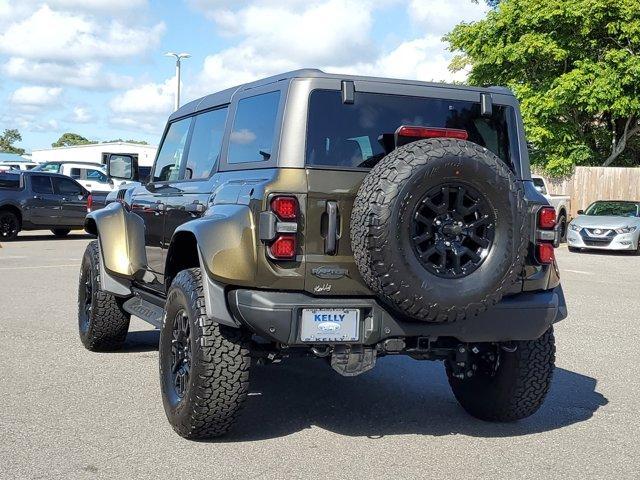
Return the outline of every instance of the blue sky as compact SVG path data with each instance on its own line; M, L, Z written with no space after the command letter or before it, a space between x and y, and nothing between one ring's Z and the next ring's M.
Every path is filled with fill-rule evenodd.
M428 80L462 80L465 73L452 74L446 69L451 56L440 38L456 23L483 18L487 7L468 0L180 0L0 0L0 129L18 128L23 136L22 146L28 150L47 147L66 131L76 132L92 140L138 139L157 144L167 116L172 110L175 87L174 62L163 55L166 51L187 52L193 56L183 62L182 94L185 101L243 82L295 68L314 67L329 71Z

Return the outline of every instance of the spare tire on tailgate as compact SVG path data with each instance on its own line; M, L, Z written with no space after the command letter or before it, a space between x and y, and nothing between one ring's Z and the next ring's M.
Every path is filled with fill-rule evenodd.
M356 263L365 283L389 305L408 317L429 322L450 322L476 315L498 302L518 280L528 248L528 233L522 187L506 164L489 150L468 141L442 138L417 141L394 150L372 169L359 189L351 216L351 242Z

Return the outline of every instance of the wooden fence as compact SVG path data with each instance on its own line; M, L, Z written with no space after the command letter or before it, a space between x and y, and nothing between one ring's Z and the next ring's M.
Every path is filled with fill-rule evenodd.
M562 195L569 195L571 199L571 215L575 216L578 209L584 209L595 200L633 200L640 201L640 168L594 167L577 167L572 176L564 178L548 178L551 194Z

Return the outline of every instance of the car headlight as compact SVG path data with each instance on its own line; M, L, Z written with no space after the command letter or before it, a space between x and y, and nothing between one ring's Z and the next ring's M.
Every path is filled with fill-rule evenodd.
M635 226L626 226L621 228L615 229L616 233L621 234L625 233L629 233L633 232L638 228Z
M569 229L574 231L578 231L582 228L572 223L569 225Z

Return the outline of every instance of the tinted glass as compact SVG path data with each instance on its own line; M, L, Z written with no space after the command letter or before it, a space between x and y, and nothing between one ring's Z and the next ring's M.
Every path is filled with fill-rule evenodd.
M598 201L589 206L585 213L586 215L599 216L611 216L634 217L640 216L640 205L635 203L629 202L603 201Z
M107 177L102 171L93 169L87 169L86 172L86 179L88 180L95 181L101 183L107 183Z
M0 172L0 188L7 189L20 189L20 175Z
M32 188L35 193L44 194L52 194L53 190L50 177L36 175L31 177L31 182Z
M228 163L239 163L267 161L271 158L280 96L280 92L278 91L239 100L233 130L230 137Z
M75 179L77 179L81 178L81 169L79 168L71 168L69 176Z
M227 113L228 108L223 108L197 115L194 120L195 121L185 168L184 179L199 179L208 178L214 166L219 158Z
M61 178L54 178L53 181L55 190L57 194L64 195L81 195L83 192L81 186L75 182L69 179Z
M36 170L41 171L49 172L58 173L58 172L60 168L60 164L54 163L50 163L48 164L43 164L35 168Z
M139 181L144 184L148 182L151 172L151 167L139 167Z
M157 159L153 176L153 181L157 182L177 180L179 176L180 166L190 124L192 118L187 118L171 124L164 139Z
M393 134L401 125L462 129L467 131L468 140L487 148L510 165L508 132L505 107L494 105L492 117L481 117L479 103L441 99L365 93L355 93L355 104L343 104L340 92L319 90L312 93L310 98L306 154L307 165L350 167L371 167L386 154L378 139L383 134Z

